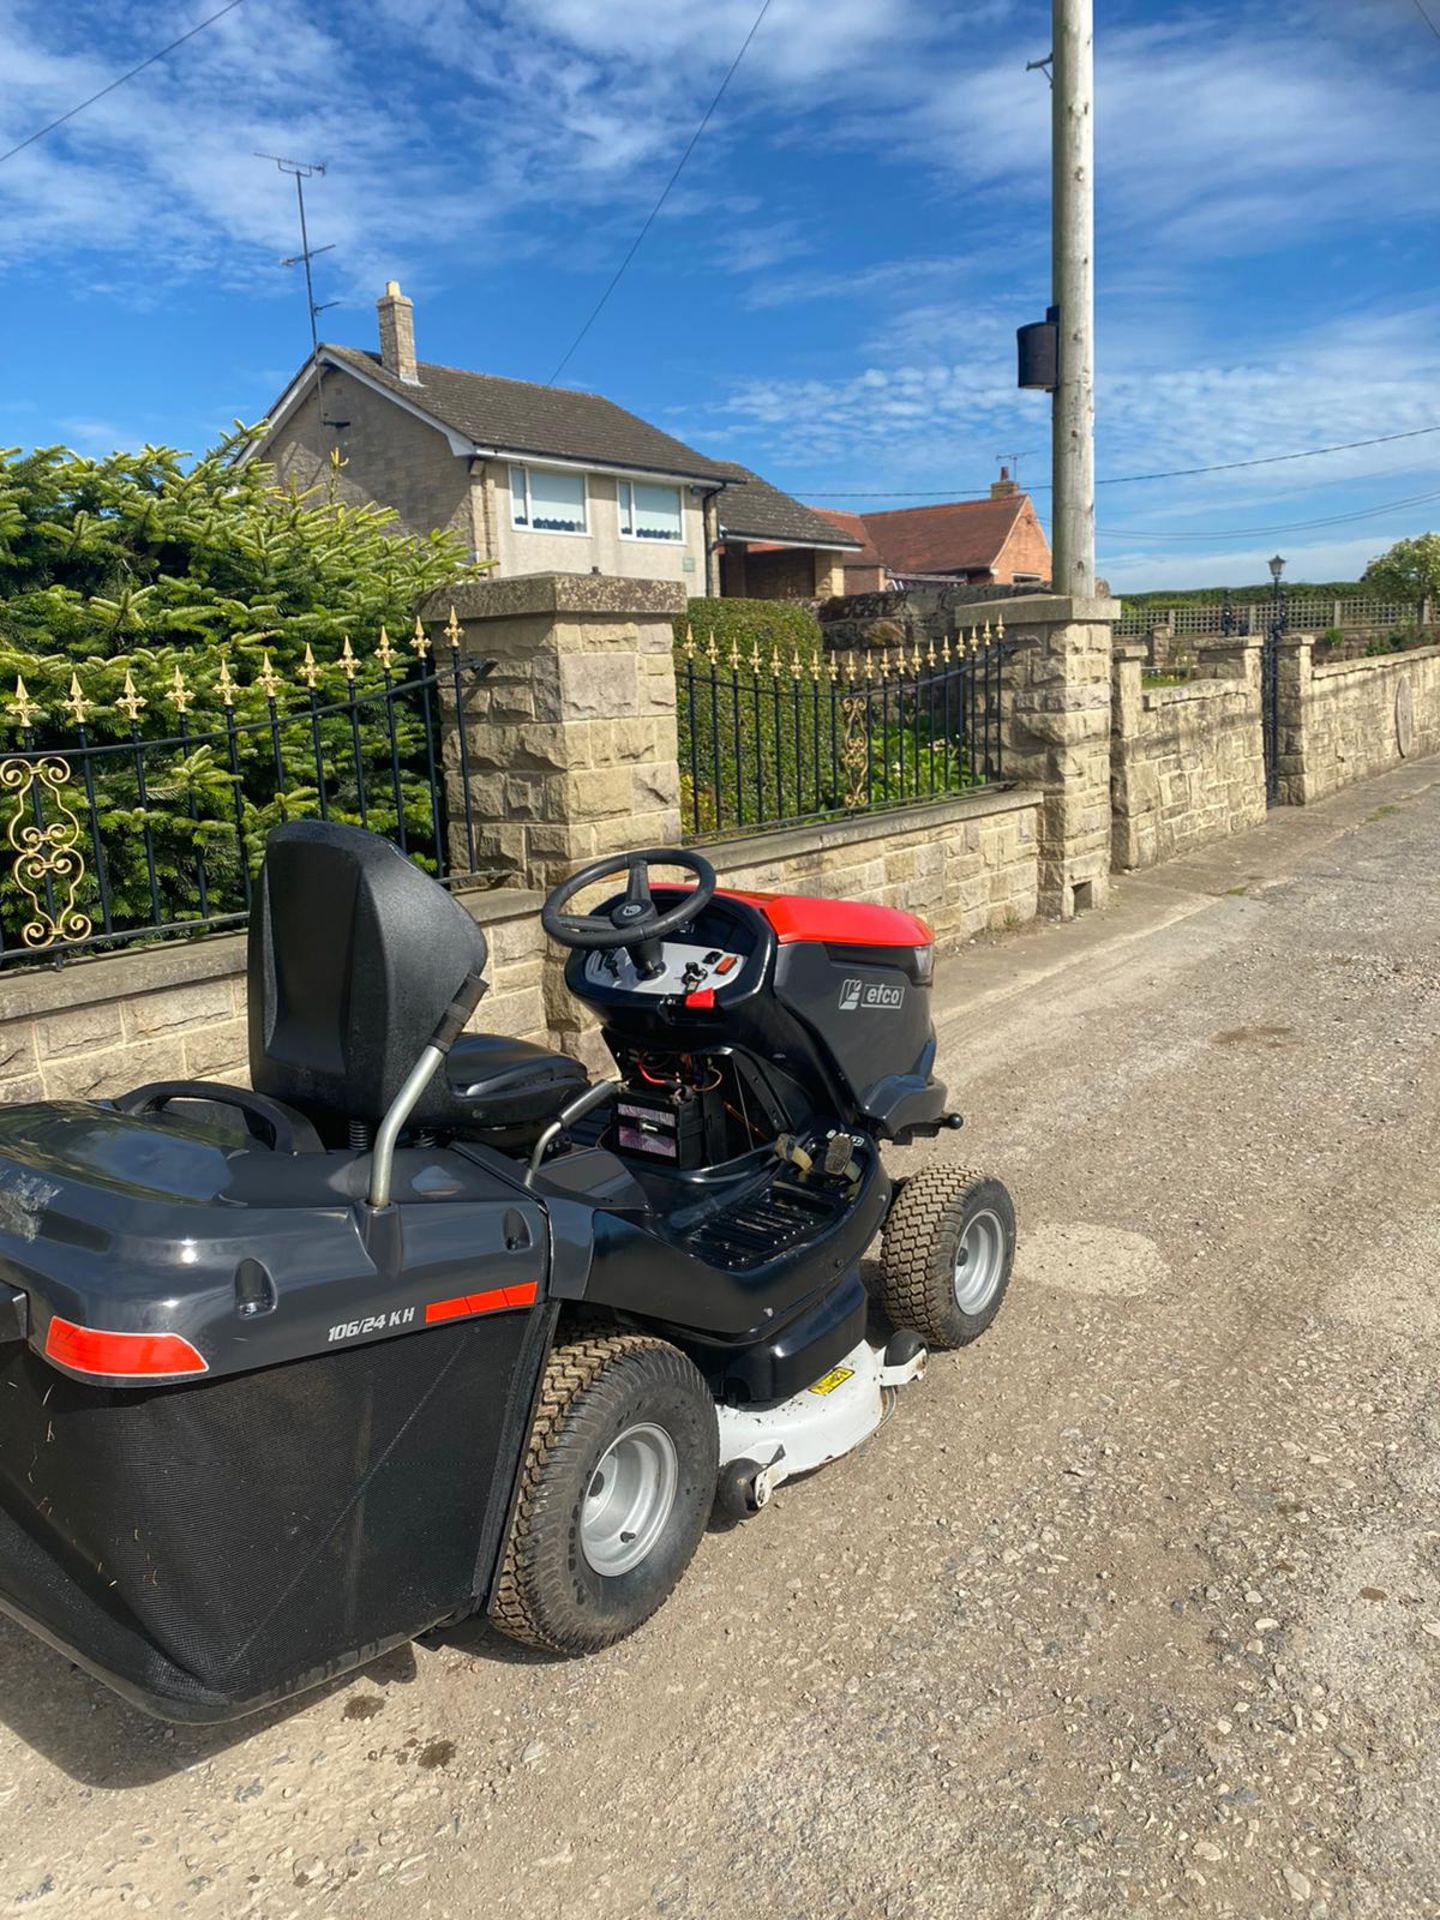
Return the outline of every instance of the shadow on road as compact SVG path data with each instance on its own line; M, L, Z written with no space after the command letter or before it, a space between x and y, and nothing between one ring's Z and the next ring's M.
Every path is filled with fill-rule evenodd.
M0 1719L29 1746L80 1784L112 1791L141 1787L184 1771L287 1723L295 1714L331 1696L341 1696L357 1684L405 1685L417 1678L413 1648L396 1648L363 1668L286 1701L231 1722L205 1726L171 1725L142 1713L7 1618L0 1616Z

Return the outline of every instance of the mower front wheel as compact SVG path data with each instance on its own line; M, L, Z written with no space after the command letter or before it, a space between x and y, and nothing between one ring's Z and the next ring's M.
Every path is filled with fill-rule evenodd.
M595 1652L627 1636L655 1612L678 1584L703 1534L717 1487L718 1433L714 1402L701 1374L680 1350L654 1337L616 1334L584 1337L557 1347L548 1361L521 1479L515 1514L490 1612L494 1624L511 1637L541 1649L572 1656Z
M930 1166L908 1179L895 1201L886 1224L882 1245L880 1303L894 1326L917 1331L932 1350L956 1349L978 1338L999 1311L1010 1278L1015 1246L1015 1217L1012 1199L1002 1182L978 1171Z

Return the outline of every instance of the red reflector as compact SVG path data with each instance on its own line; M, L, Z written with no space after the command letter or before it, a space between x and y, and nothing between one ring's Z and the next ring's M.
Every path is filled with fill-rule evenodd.
M428 1304L425 1311L426 1324L433 1324L460 1317L466 1317L533 1305L538 1294L538 1282L529 1282Z
M110 1332L82 1327L57 1316L51 1319L45 1342L45 1356L77 1372L113 1378L135 1378L204 1373L208 1364L190 1342L178 1335Z
M456 1298L427 1304L425 1311L425 1318L428 1325L467 1315L472 1311L468 1297L461 1296Z
M714 989L703 989L687 994L684 999L684 1003L687 1008L704 1010L713 1009L716 1003L716 994Z

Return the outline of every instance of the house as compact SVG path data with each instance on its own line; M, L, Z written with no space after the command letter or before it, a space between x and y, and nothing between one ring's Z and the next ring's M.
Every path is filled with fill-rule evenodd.
M323 343L274 405L265 434L247 456L271 463L281 484L333 483L343 499L389 505L409 531L454 530L474 558L492 560L501 574L590 573L677 580L693 595L720 592L722 520L733 521L735 543L758 537L815 569L821 552L839 558L851 539L742 468L711 459L599 395L461 370L416 359L413 304L392 280L378 303L379 352ZM718 501L754 490L757 507L721 514ZM785 566L773 560L764 563L778 578Z
M858 515L826 509L818 510L838 530L855 539L864 536L864 549L845 563L846 593L867 592L894 585L951 581L982 585L1043 585L1051 579L1051 558L1048 542L1030 500L1003 466L986 500L956 502Z
M843 583L838 592L847 595L885 591L892 585L891 577L870 534L865 520L860 514L841 510L825 509L821 516L832 524L838 532L848 534L855 543L854 549L846 553L843 564Z
M721 549L721 590L724 595L771 599L827 599L847 592L848 571L863 542L826 516L804 506L738 463L720 463L732 483L717 499Z

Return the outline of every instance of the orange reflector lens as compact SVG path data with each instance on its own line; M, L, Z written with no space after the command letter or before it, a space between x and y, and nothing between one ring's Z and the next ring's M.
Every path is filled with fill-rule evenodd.
M58 1316L51 1319L45 1342L45 1356L76 1372L112 1378L166 1377L207 1372L207 1363L192 1344L176 1334L117 1333L81 1327Z

